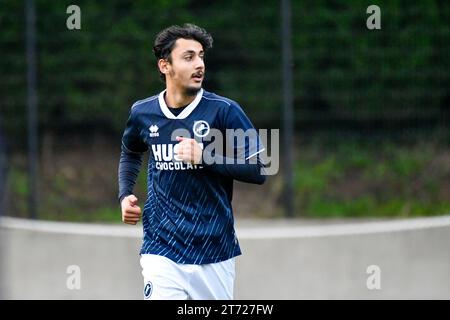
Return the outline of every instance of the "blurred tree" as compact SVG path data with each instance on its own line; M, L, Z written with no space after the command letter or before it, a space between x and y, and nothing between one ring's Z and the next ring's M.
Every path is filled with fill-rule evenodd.
M122 130L130 105L135 101L154 94L164 88L155 69L152 46L156 33L166 26L191 22L201 25L213 34L216 43L206 58L208 70L205 88L239 101L258 127L279 127L281 116L280 14L279 1L255 1L221 0L217 1L115 0L106 2L78 1L77 5L81 8L81 30L67 30L66 25L68 0L58 1L36 0L38 38L38 92L41 127L47 130L73 130L77 132L103 129L118 133ZM366 28L368 1L354 0L349 1L320 0L316 1L293 1L293 33L296 121L314 121L327 124L345 120L358 122L375 121L382 123L400 121L437 122L447 113L450 82L450 24L450 2L434 0L412 3L405 1L381 1L382 29L371 31ZM22 143L25 138L26 75L24 41L24 3L19 1L5 1L0 12L0 53L0 111L5 119L6 132Z

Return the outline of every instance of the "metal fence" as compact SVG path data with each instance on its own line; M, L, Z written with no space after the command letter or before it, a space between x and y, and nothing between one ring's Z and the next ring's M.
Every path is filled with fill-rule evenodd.
M290 146L296 143L294 132L302 132L304 140L319 130L334 135L337 130L350 130L352 134L380 132L382 137L394 132L420 131L425 138L431 130L443 129L447 134L450 96L450 4L445 1L406 2L378 1L378 12L369 10L370 2L357 0L342 2L330 1L216 1L110 1L106 3L37 0L24 2L14 1L3 2L0 11L0 97L0 113L8 141L13 150L28 151L30 177L37 177L38 145L48 134L70 146L73 134L92 136L101 131L118 138L131 103L162 90L151 49L155 34L168 25L192 22L205 27L215 38L214 48L208 54L205 88L239 101L257 127L282 128L287 190L292 183ZM80 9L80 29L70 29L67 23L72 13L67 7L74 4ZM378 28L370 29L369 19L379 19ZM29 199L30 208L36 205L35 196ZM289 5L291 9L282 11L282 4ZM36 189L36 183L30 182L31 191ZM34 113L33 105L37 106L38 114ZM291 111L282 112L287 105Z

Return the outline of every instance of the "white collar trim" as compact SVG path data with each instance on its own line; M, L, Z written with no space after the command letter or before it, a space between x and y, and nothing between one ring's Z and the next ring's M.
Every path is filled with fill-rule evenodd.
M162 91L159 95L158 99L161 110L166 117L170 119L184 119L188 116L189 116L199 103L203 95L203 89L200 89L196 96L196 98L187 106L185 108L178 116L175 116L169 109L166 104L164 97L166 90Z

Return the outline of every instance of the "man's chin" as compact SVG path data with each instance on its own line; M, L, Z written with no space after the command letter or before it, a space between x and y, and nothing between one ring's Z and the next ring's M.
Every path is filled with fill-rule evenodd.
M186 95L191 96L195 96L199 92L201 88L201 84L197 86L192 86L186 87L185 91Z

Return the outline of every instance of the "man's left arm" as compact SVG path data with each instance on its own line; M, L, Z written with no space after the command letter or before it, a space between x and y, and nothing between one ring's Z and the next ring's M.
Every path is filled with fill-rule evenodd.
M237 105L230 105L227 113L224 118L222 131L226 133L225 138L227 150L231 150L231 154L224 153L225 155L215 152L214 154L207 150L202 150L198 144L194 139L178 138L179 146L177 149L177 154L183 161L197 164L202 163L206 169L211 170L227 177L244 182L258 184L262 184L266 181L265 166L261 158L262 153L265 149L261 142L256 130L241 108Z

